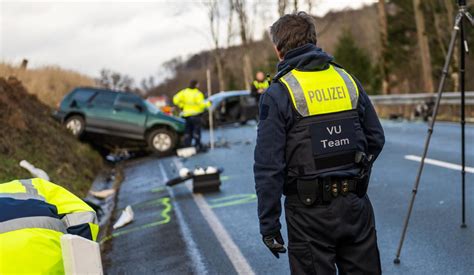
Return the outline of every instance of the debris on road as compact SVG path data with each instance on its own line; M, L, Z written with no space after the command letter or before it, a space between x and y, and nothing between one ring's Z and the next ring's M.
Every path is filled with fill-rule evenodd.
M26 160L22 160L19 164L21 167L27 170L35 177L41 178L48 181L50 180L49 175L43 170L36 167L27 161Z
M206 171L200 167L199 174L194 173L193 182L193 193L199 193L219 191L221 183L220 178L220 171L213 167L207 167ZM217 171L212 173L207 173L207 169L208 170L211 168L212 171Z
M224 169L211 166L205 168L201 167L197 167L192 171L184 167L180 169L178 173L180 176L169 180L166 184L168 186L173 186L186 181L193 178L193 192L218 191L221 184L220 175Z
M190 157L194 155L196 155L197 151L195 147L187 147L185 148L181 148L176 151L178 156L181 157L186 158Z
M93 196L97 198L102 199L106 198L116 193L115 189L106 189L104 190L98 191L94 191L92 190L88 192Z
M117 229L120 228L133 221L134 217L134 213L131 206L129 205L123 210L121 215L117 221L113 226L113 229Z

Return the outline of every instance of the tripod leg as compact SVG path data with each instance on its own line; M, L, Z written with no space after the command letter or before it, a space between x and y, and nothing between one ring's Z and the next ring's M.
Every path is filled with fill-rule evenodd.
M407 215L404 221L404 224L395 259L394 260L394 264L399 264L401 251L406 234L415 199L420 181L426 158L429 146L435 123L438 112L442 94L444 87L449 65L453 54L454 45L456 40L458 29L457 25L458 19L456 21L455 27L452 31L451 38L448 51L446 58L437 92L437 97L431 120L429 126L427 136L425 140L424 149L421 161L414 186L412 190L412 196L409 205Z
M460 49L461 53L460 62L460 79L461 101L461 148L462 168L461 172L462 184L462 196L461 200L462 208L462 217L461 228L466 228L465 217L465 173L466 175L465 166L465 52L466 54L465 43L464 22L463 17L460 22Z

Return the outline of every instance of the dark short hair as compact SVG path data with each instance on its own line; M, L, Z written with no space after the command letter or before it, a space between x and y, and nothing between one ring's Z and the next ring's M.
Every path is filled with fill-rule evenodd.
M193 89L197 87L198 81L196 80L191 80L189 86L189 88Z
M317 44L317 38L316 29L313 17L304 12L296 12L298 13L287 14L279 18L270 28L270 32L273 44L274 44L283 57L289 51L309 43L313 44Z

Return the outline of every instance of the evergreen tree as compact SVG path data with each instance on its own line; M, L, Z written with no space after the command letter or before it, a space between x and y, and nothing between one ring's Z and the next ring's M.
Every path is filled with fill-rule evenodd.
M335 51L335 56L336 62L342 66L359 80L369 94L375 94L380 92L380 76L377 70L372 66L370 58L366 51L357 45L355 40L351 33L345 29L339 38Z

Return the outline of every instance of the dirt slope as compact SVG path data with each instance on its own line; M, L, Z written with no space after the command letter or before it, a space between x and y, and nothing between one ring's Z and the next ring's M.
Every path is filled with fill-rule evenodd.
M86 193L98 171L103 165L101 157L87 145L79 142L51 117L51 109L43 103L38 100L36 96L28 93L20 81L12 77L7 80L0 76L0 183L18 178L30 178L30 173L17 165L24 158L37 167L47 171L52 181L65 187L82 197Z
M77 86L95 86L94 80L87 76L81 74L77 72L65 69L55 66L48 66L30 69L25 69L5 63L0 63L0 76L14 76L21 80L29 93L37 95L39 100L53 108L57 107L58 103L62 100L63 96Z

